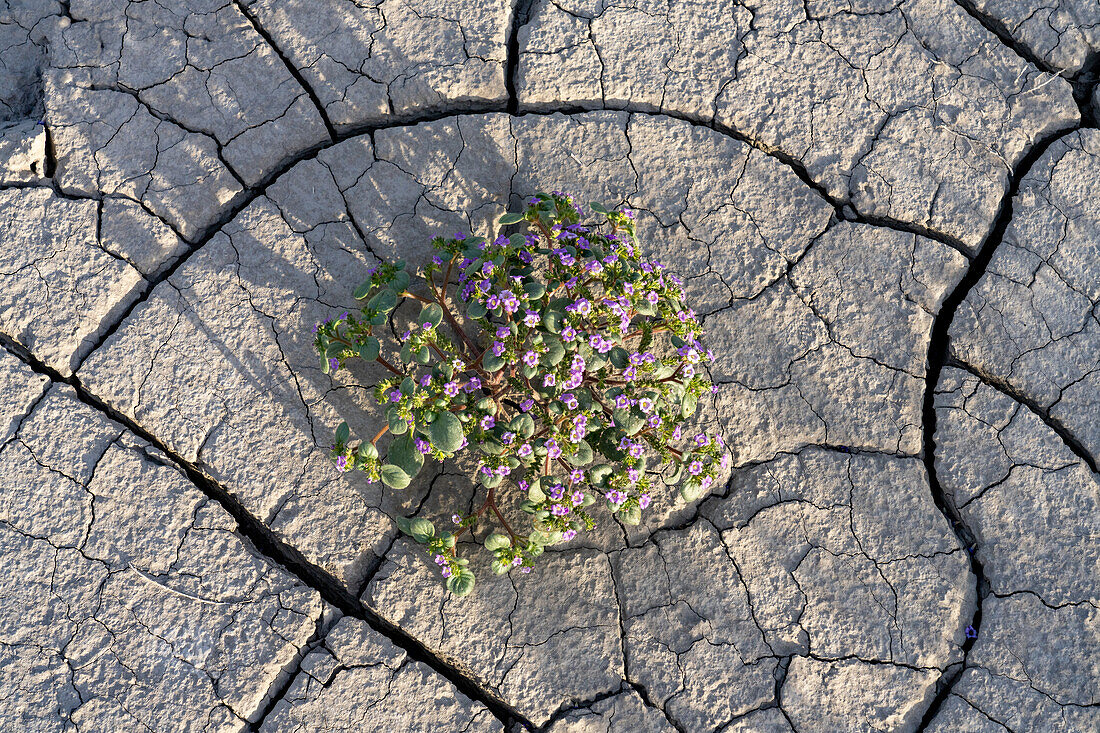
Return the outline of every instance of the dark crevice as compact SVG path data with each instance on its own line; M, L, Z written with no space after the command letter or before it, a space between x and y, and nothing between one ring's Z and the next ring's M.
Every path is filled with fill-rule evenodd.
M322 642L333 624L328 614L322 611L316 623L314 632L302 647L297 655L285 669L283 675L269 688L267 700L259 711L254 722L249 727L249 731L258 732L266 719L285 696L301 672L302 664L307 656Z
M518 96L515 84L519 61L520 52L518 39L520 28L528 23L535 0L513 0L512 11L508 33L506 40L506 61L504 73L504 80L507 93L507 104L506 111L511 115L516 115L518 111Z
M330 573L309 561L298 550L281 539L239 503L232 493L202 472L133 420L117 411L84 387L76 376L65 377L33 356L24 348L6 336L0 336L0 344L37 373L49 377L53 382L66 384L73 388L79 401L116 422L163 453L195 486L232 516L238 527L238 532L262 556L290 573L305 585L318 592L324 601L348 616L362 620L372 629L406 652L409 658L424 664L446 679L468 698L484 705L506 728L515 722L531 729L531 723L511 707L455 668L438 658L419 641L367 607Z
M1073 97L1081 113L1081 126L1093 128L1098 126L1097 111L1091 106L1091 94L1100 78L1100 50L1090 54L1079 71L1067 75L1066 70L1055 67L1014 36L1003 21L987 14L977 8L971 0L954 0L955 4L962 9L1020 58L1043 72L1061 77L1071 85Z
M924 429L923 438L923 457L934 503L946 519L969 557L970 569L975 578L975 610L962 645L962 661L955 670L947 672L937 681L937 690L917 730L924 731L934 719L964 670L969 653L980 634L983 616L982 605L984 596L988 594L989 585L982 562L977 557L977 536L965 522L954 503L945 493L939 481L935 462L937 417L935 406L936 388L944 366L950 364L949 331L957 310L974 286L981 280L1013 217L1013 201L1025 176L1053 143L1079 128L1056 132L1036 143L1021 160L1010 177L1008 190L1003 198L992 228L980 247L968 270L953 291L945 298L931 329L927 361L928 365L922 409Z
M271 36L254 15L240 0L234 0L235 6L248 21L257 34L261 36L270 49L277 55L291 75L308 96L316 110L326 129L330 139L336 140L337 133L326 111L314 89L307 82L297 67L287 58Z
M1059 437L1069 450L1083 462L1094 473L1100 473L1096 460L1085 447L1060 420L1050 415L1049 411L1001 379L985 374L975 367L954 357L949 357L945 365L966 371L978 379L984 384L991 387L1026 407L1037 416Z

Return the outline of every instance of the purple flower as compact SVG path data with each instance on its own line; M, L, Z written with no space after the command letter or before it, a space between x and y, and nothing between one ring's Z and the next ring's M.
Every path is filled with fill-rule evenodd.
M551 513L555 516L564 516L570 513L571 509L568 506L560 504L554 504L551 508Z
M694 438L694 442L697 447L701 447L707 444L708 441L705 433L698 433Z
M656 292L651 291L647 292L645 297L647 301L652 305L656 305L658 303L659 297Z
M485 415L481 420L479 424L483 430L488 430L494 427L495 423L495 418L491 415Z
M505 345L499 341L495 341L492 346L492 352L494 356L500 357L504 353L505 349Z
M630 399L624 394L619 394L615 399L614 403L617 408L624 409L630 406Z
M453 514L451 519L453 523L457 525L461 522L461 517L457 514Z
M503 339L507 338L511 336L511 332L509 328L505 326L499 326L496 330L496 339Z
M451 577L452 572L449 566L444 566L441 571L442 577L447 578Z
M551 439L545 442L545 447L547 448L548 454L551 459L555 459L561 456L562 450L555 440Z
M444 386L444 395L451 397L456 396L459 390L459 384L453 380L448 382Z
M522 322L529 327L533 327L539 324L541 320L540 314L534 311L527 310Z
M427 455L431 450L430 444L428 442L421 439L415 439L415 446L419 453Z
M577 491L572 494L571 500L574 506L578 506L583 504L585 496L584 491Z
M690 462L688 467L689 473L693 476L697 476L702 473L703 467L702 463L697 460Z
M335 463L336 467L339 471L344 472L348 470L348 460L346 456L342 455L336 458Z
M568 341L572 341L576 338L577 334L574 328L569 325L565 325L561 330L561 336L563 340Z
M642 510L646 509L650 505L651 497L647 494L642 494L639 498L639 505Z
M401 392L397 390L391 390L390 395L390 402L396 402L400 400L402 396Z
M517 433L511 432L505 432L501 437L502 443L506 445L511 445L514 441Z
M421 377L419 381L420 386L426 387L430 384L431 380L431 375L426 374Z
M436 554L434 557L434 561L439 565L443 565L446 561L446 558L440 554Z
M575 537L577 533L576 530L569 529L564 532L563 531L562 540L568 542Z
M580 482L584 476L583 471L579 469L575 469L570 472L570 480L574 483Z
M534 405L534 400L530 398L524 400L520 403L520 407L523 412L529 411Z
M533 350L529 350L523 355L522 360L524 364L530 367L534 367L538 361L538 354Z
M465 386L465 391L470 392L481 388L481 380L477 377L471 377Z
M561 399L564 403L568 409L576 409L579 405L578 401L572 393L568 392L561 395Z
M625 493L617 490L610 490L605 493L605 498L610 502L617 507L626 501L627 497Z
M487 276L491 275L494 269L494 265L491 261L487 261L482 264L481 270L482 274Z
M515 313L520 308L520 303L517 297L509 290L506 290L501 293L502 302L505 312L509 314Z
M547 374L544 376L543 383L543 387L549 387L554 386L555 382L555 378L553 374Z
M526 444L521 445L517 451L517 455L521 457L528 457L533 454L533 450L530 445L525 443Z
M638 407L640 408L642 412L648 414L652 412L654 405L652 399L646 398L641 398L638 403Z

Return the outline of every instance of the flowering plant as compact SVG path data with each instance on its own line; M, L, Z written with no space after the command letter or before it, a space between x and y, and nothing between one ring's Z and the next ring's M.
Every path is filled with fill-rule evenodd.
M599 503L626 524L636 524L651 501L656 473L688 502L698 498L730 462L719 435L686 434L682 423L696 411L699 398L713 387L701 369L713 356L699 345L703 328L683 299L682 281L640 256L632 213L589 204L601 221L581 225L582 210L571 197L558 192L530 197L523 212L504 214L501 225L524 225L527 231L487 241L477 237L434 238L436 254L414 281L402 261L377 267L353 295L367 303L357 312L317 325L315 343L326 373L356 358L376 361L393 374L373 389L387 421L371 439L353 442L347 422L337 429L331 455L339 471L357 470L395 490L407 487L429 456L440 461L472 446L476 451L476 480L486 489L485 499L471 514L453 516L454 531L438 531L427 518L398 519L400 529L427 547L452 592L465 596L475 585L468 559L459 556L456 540L488 517L500 526L481 541L494 555L492 569L501 575L516 567L527 573L544 548L595 527L594 507ZM418 316L401 335L398 365L383 357L376 328L387 323L395 309L408 299L421 305ZM518 531L508 523L496 502L504 486L514 486L521 510L531 516L531 530ZM378 442L391 433L383 459Z

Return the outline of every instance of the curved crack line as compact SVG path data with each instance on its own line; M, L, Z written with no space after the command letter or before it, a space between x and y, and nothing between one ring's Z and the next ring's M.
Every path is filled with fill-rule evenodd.
M36 373L49 377L51 381L72 386L79 401L95 410L150 444L170 459L196 488L219 504L235 521L238 533L253 547L258 555L279 566L306 586L317 592L324 601L346 615L360 620L406 653L410 659L421 662L445 679L468 698L483 705L508 729L514 722L533 730L531 722L506 702L452 665L437 657L425 644L372 610L356 597L332 574L311 562L298 550L280 538L242 505L230 491L205 474L135 421L117 411L85 387L75 375L66 378L5 336L0 335L0 344L22 361Z
M968 656L981 632L983 595L989 586L983 565L976 555L976 534L964 521L954 501L946 495L939 481L935 463L937 415L935 405L935 391L944 367L949 364L949 330L960 305L985 274L994 253L1000 245L1013 215L1013 200L1019 191L1021 183L1033 166L1052 144L1079 129L1080 125L1068 130L1057 131L1039 141L1031 148L1012 172L1008 189L1001 202L993 227L978 250L969 269L952 292L945 298L931 329L929 340L924 398L922 407L923 421L923 457L934 502L968 553L971 573L975 578L975 610L968 627L973 633L968 633L962 647L962 658L953 674L942 676L937 683L938 689L925 713L917 730L924 731L933 721L965 669Z

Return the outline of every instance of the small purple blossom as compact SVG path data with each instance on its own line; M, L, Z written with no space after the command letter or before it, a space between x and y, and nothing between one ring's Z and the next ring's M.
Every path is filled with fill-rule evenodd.
M488 430L494 427L495 423L495 418L491 415L484 415L480 421L480 427L484 430Z

